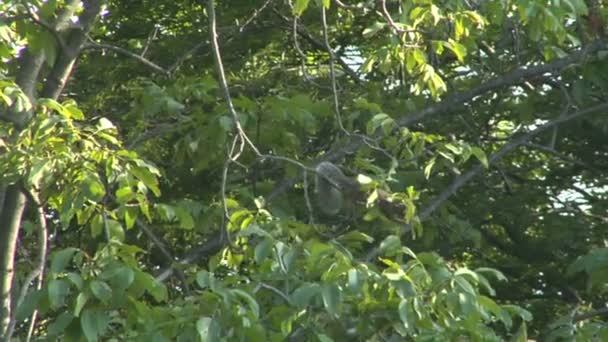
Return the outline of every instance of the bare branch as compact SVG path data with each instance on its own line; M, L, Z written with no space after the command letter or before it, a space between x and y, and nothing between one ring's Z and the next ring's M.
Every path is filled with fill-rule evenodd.
M524 145L553 155L559 159L581 166L587 169L595 171L600 172L598 169L581 161L571 157L563 154L559 152L553 148L546 146L530 142L528 142Z
M172 265L176 260L168 249L163 241L145 224L138 218L136 221L137 226L144 232L153 243L161 252L167 261L169 265ZM184 292L188 294L190 290L189 289L188 283L182 271L177 269L177 274L179 279L183 286Z
M602 308L584 313L583 314L575 315L572 319L574 323L589 319L598 316L604 316L608 315L608 307L603 307L605 308Z
M385 0L380 0L379 3L381 11L382 16L385 18L389 25L392 31L397 35L403 35L409 33L422 33L422 31L416 29L410 30L404 29L400 27L395 23L387 9ZM405 46L409 46L411 45L407 45Z
M274 0L266 0L262 5L260 8L254 10L254 11L250 17L239 27L238 32L242 33L246 27Z
M330 57L329 62L331 84L334 109L337 123L340 130L344 132L348 133L343 124L340 112L340 108L337 88L336 83L336 76L334 62L336 55L331 47L329 42L327 22L325 6L321 5L321 16L322 28L324 44L326 51L328 51Z
M182 265L186 265L201 259L205 257L213 255L218 252L226 245L221 233L213 237L202 245L193 248L177 263ZM170 265L167 269L163 270L160 274L156 276L155 280L162 282L169 278L177 268L173 265Z
M140 57L144 58L152 42L156 37L158 33L159 30L159 26L155 25L154 29L150 35L149 33L148 39L147 37L146 43L140 55Z
M357 83L361 83L361 80L355 71L338 55L332 50L327 48L323 42L318 40L309 33L303 25L297 24L297 33L318 49L324 51L328 52L330 54L335 56L337 63L341 66L344 71L353 81ZM272 8L273 12L276 14L287 23L291 25L291 20L285 16L275 8Z
M92 41L83 46L83 50L92 49L111 50L128 57L132 58L156 71L162 74L167 77L171 74L169 71L151 61L141 55L136 54L125 49L114 45L105 44L97 43Z

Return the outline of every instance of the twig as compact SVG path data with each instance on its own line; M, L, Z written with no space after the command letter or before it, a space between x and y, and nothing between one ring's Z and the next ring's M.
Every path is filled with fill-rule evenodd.
M137 226L144 232L153 243L161 252L161 253L169 263L169 265L173 264L176 260L171 253L167 248L164 242L145 224L138 218L136 221ZM190 291L188 283L183 272L179 269L177 269L177 274L179 279L183 286L185 294L189 294Z
M385 18L391 28L392 31L397 35L403 35L409 33L424 33L420 30L416 29L405 29L401 28L395 23L387 9L385 0L379 0L380 7L382 16ZM409 43L408 45L404 45L406 46L410 47ZM415 45L411 45L412 46L417 46Z
M525 143L524 145L553 155L559 159L578 165L582 166L590 170L600 172L600 170L581 161L563 154L557 151L553 148L546 146L530 142Z
M159 30L160 26L155 25L154 29L150 35L148 37L145 45L140 55L140 57L144 58L152 42L156 37Z
M324 89L329 89L329 88L321 85L316 82L309 76L306 65L307 56L306 55L301 48L299 44L298 37L298 29L297 31L298 23L298 17L294 15L293 20L292 31L292 35L294 43L294 47L296 51L300 56L301 62L301 68L304 79L308 82L319 88ZM291 2L288 3L291 5Z
M323 40L326 50L329 54L330 58L329 62L331 86L335 115L338 126L341 132L348 136L355 135L359 136L362 140L363 143L372 149L382 153L390 159L395 160L395 158L387 151L379 146L377 141L374 139L365 135L350 132L344 127L341 115L339 101L335 69L334 61L337 57L329 42L326 11L324 6L321 6L322 28Z
M309 224L314 225L314 213L309 194L308 185L308 173L306 169L304 169L303 172L303 185L304 195L305 201L309 215Z
M83 50L92 49L102 49L114 51L125 56L132 58L156 71L162 74L167 77L170 77L170 72L162 67L147 59L140 55L134 53L123 48L114 45L97 43L93 41L91 41L83 46Z
M207 4L207 8L209 19L210 33L216 67L218 74L219 82L229 109L229 111L234 121L237 135L246 142L249 146L258 156L261 155L256 146L252 142L246 134L242 126L232 100L226 78L221 55L220 52L216 27L216 18L214 4L212 0L208 0Z
M239 27L238 32L242 33L247 25L249 25L263 10L274 0L268 0L264 2L260 8L254 10L253 14Z
M264 288L269 290L275 293L281 297L286 303L291 304L291 302L288 296L278 289L277 288L262 282L261 282L254 291L254 293L257 292L257 288Z
M336 78L334 62L336 58L335 54L329 43L327 23L326 12L325 7L323 4L321 7L321 17L323 38L326 51L329 53L329 64L331 84L334 109L335 114L337 123L339 128L342 132L348 133L343 124L340 112L339 100L338 95L336 84Z
M297 33L308 41L319 50L325 51L336 56L336 61L342 68L347 75L356 83L361 83L361 80L355 71L339 56L335 52L327 50L324 43L318 40L309 33L306 28L301 25L297 25ZM287 23L291 23L291 20L285 16L275 8L271 10Z

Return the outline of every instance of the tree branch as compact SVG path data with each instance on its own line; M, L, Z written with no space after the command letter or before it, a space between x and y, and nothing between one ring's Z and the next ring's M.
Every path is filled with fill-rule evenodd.
M548 122L540 126L533 130L512 139L499 150L491 155L488 159L488 165L491 165L516 148L528 141L535 136L557 125L580 117L589 114L602 110L608 110L608 103L603 103L574 113L569 115L561 115L555 119ZM465 173L455 178L450 185L446 188L428 204L425 209L421 211L418 217L421 221L428 219L434 211L438 209L444 202L458 191L458 190L479 173L484 170L484 166L480 163L475 166ZM366 260L370 260L377 256L380 252L379 248L374 248L366 255ZM411 230L412 226L409 224L403 227L400 233L403 235Z
M488 159L488 164L491 165L510 152L528 141L535 136L553 127L565 122L599 111L608 109L608 102L578 111L569 115L563 115L540 126L533 130L512 139L499 150L491 155ZM482 164L478 164L470 170L458 177L423 210L419 215L421 221L426 219L446 200L454 194L460 188L480 172L485 169ZM407 232L407 229L401 233Z
M556 60L551 63L530 67L529 68L521 67L507 74L492 79L470 90L456 93L447 97L440 102L410 115L407 115L396 121L399 127L407 127L438 114L448 112L479 96L491 91L507 86L514 85L524 80L541 76L546 73L555 72L561 70L581 61L590 54L606 47L606 42L602 40L598 40L580 50L573 53L566 57ZM317 163L321 161L336 161L347 155L351 155L366 145L365 140L358 136L350 136L351 140L340 148L325 154L314 162ZM296 178L287 179L276 185L266 199L268 204L277 197L292 188L302 178L298 177ZM383 134L380 129L377 135Z
M575 323L592 318L598 316L603 316L608 315L608 307L604 307L599 309L587 312L582 314L576 315L571 320Z
M323 42L317 39L310 34L303 25L297 24L297 33L306 40L319 50L327 52L330 56L334 56L337 63L341 66L344 71L353 81L357 83L361 83L360 79L356 72L344 61L344 59L332 50L327 47ZM272 8L273 12L279 16L284 21L291 26L292 21L281 13L275 8Z
M83 50L92 49L101 49L110 50L131 58L152 69L157 72L162 74L167 77L170 77L170 72L162 67L158 65L146 58L141 55L136 54L125 49L120 47L108 44L103 44L94 42L90 42L83 46Z

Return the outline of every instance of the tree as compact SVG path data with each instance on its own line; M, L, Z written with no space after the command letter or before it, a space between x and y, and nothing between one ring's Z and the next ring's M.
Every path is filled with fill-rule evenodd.
M608 338L606 291L607 168L606 29L607 7L598 1L310 1L306 0L205 2L69 0L59 1L6 1L0 4L0 291L0 336L5 340L206 340L300 341L317 340L526 340L527 335L544 340L600 340ZM324 179L335 188L326 192L314 190L315 165L329 161L347 176L349 187ZM340 189L343 204L336 215L320 194L334 194Z

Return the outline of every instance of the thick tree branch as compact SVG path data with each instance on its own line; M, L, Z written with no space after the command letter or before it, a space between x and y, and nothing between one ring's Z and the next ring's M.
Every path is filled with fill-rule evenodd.
M575 323L592 318L598 316L604 316L608 315L608 307L604 307L596 310L591 311L581 314L577 315L572 318L573 322Z
M488 159L489 166L493 164L508 153L525 143L535 136L553 127L565 122L570 121L585 115L608 109L608 102L578 111L569 115L563 115L540 126L533 130L514 138L499 150L491 155ZM421 221L426 219L445 201L470 180L484 169L483 165L479 164L470 170L458 177L441 193L432 201L428 204L424 210L420 212L419 217Z
M440 102L410 115L405 116L397 121L399 126L407 126L429 118L440 113L449 111L475 98L475 97L500 88L517 84L525 80L541 76L547 73L551 73L562 70L571 65L580 62L590 54L606 47L606 42L598 40L582 49L573 53L566 57L554 61L550 63L535 66L521 67L509 73L490 80L470 90L457 93L449 96Z
M102 6L105 1L101 0L94 0L86 2L84 10L79 19L80 24L78 28L72 28L68 38L65 44L65 48L60 51L52 68L48 75L41 94L43 97L57 99L64 87L72 71L75 62L87 38L88 34L91 30L96 22L100 14Z
M186 254L177 264L186 265L191 264L191 263L204 258L215 254L221 250L226 244L224 239L222 238L222 234L218 233L205 243L199 246L193 248L189 251ZM160 282L164 281L172 275L175 271L175 267L176 266L172 265L158 274L155 279Z
M12 315L11 310L12 287L14 274L14 259L21 218L26 202L25 196L16 185L10 185L6 191L4 205L1 209L0 216L0 223L3 227L0 230L0 340L4 340L8 331L9 326Z
M538 77L545 74L562 70L572 65L580 62L592 53L602 49L606 48L606 42L602 40L598 40L584 48L565 57L546 64L526 68L522 67L504 75L492 79L470 90L456 93L448 96L440 102L410 115L407 115L396 121L399 127L406 127L436 115L449 112L463 105L476 97L500 88L517 84L525 80ZM327 161L336 161L347 155L349 155L366 146L365 140L358 136L350 136L350 142L335 150L327 153L314 162ZM302 179L298 178L287 179L276 185L266 199L268 204L277 197L290 189Z

